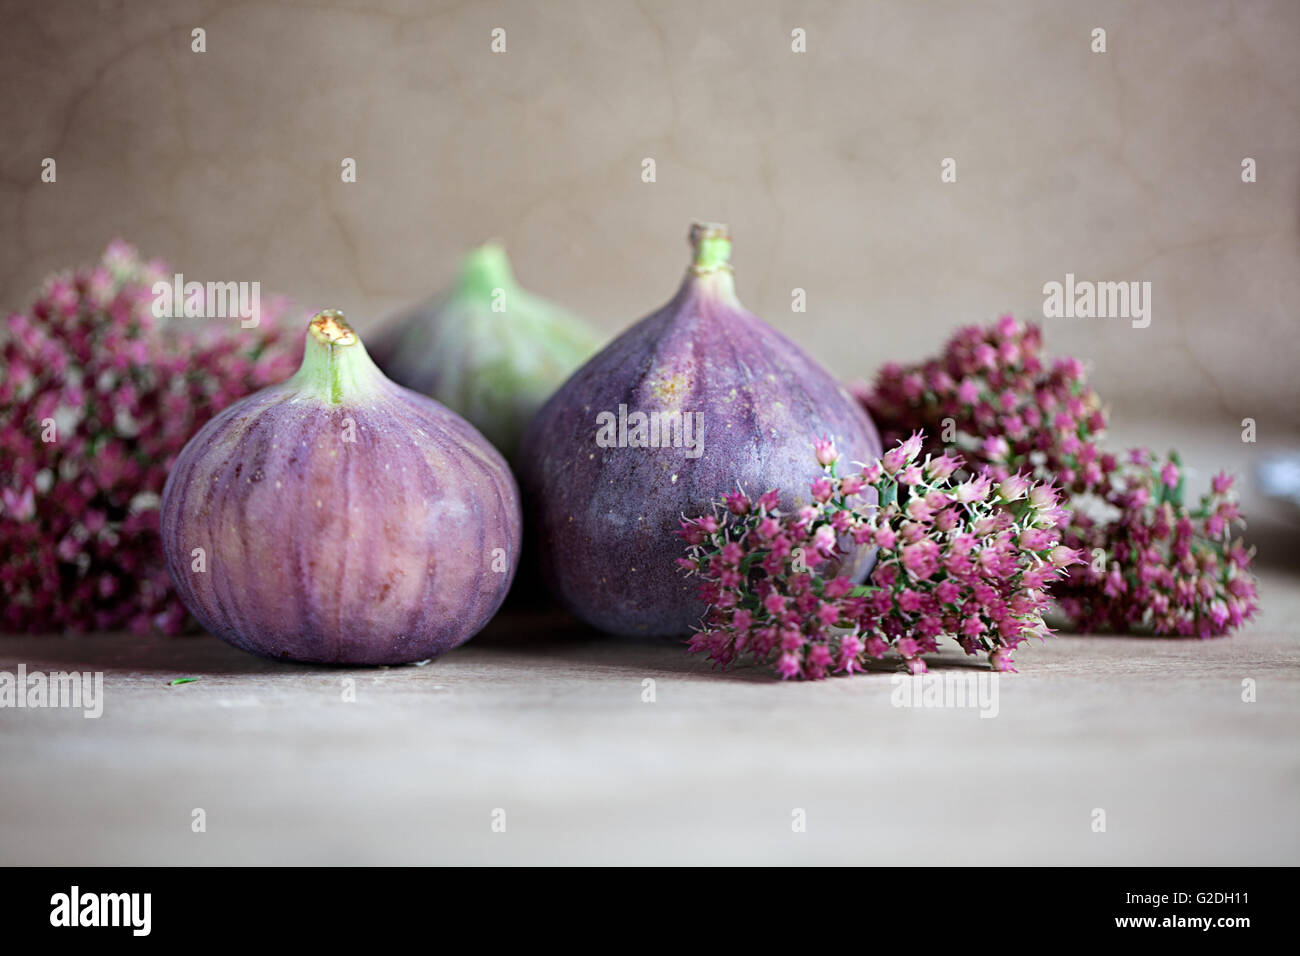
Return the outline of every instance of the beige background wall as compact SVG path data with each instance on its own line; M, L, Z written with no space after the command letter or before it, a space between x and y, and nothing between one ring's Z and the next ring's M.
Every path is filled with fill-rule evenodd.
M1120 415L1151 420L1184 413L1231 439L1247 414L1272 435L1297 427L1300 164L1300 2L1030 2L792 3L770 2L333 3L41 2L1 3L0 308L19 307L47 269L91 258L117 234L171 261L191 279L258 280L313 307L339 306L363 321L442 287L465 247L494 235L506 241L524 283L581 311L611 334L669 297L686 262L685 228L694 216L732 224L739 291L749 308L801 339L841 377L869 374L884 358L913 359L933 350L956 323L990 320L1003 310L1041 319L1043 283L1065 277L1153 282L1153 323L1141 331L1118 319L1049 320L1049 347L1093 362L1095 384ZM40 161L57 158L58 183L39 183ZM341 158L357 158L358 183L340 182ZM791 314L790 292L807 289L809 314ZM940 183L940 160L957 159L958 183ZM1107 29L1108 53L1090 52L1090 30ZM1257 159L1259 182L1241 183L1240 161ZM507 53L489 52L492 28L507 30ZM191 28L207 30L207 53L190 52ZM640 181L642 158L657 160L657 183ZM807 53L790 52L793 28L807 30Z

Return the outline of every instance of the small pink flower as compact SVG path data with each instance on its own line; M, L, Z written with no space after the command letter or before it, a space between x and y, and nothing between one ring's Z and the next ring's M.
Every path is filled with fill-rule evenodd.
M912 461L919 455L923 447L923 434L919 431L914 431L911 436L900 445L907 461Z
M749 500L742 492L737 491L725 496L725 499L728 509L733 515L742 516L750 512L751 504Z
M1080 552L1062 545L1058 545L1053 547L1048 557L1048 559L1052 566L1056 568L1064 568L1074 564L1080 563L1081 559Z
M874 658L879 659L883 658L888 650L888 644L882 638L877 635L873 635L864 641L864 648L867 653Z
M907 516L916 522L927 523L932 519L932 511L931 506L925 498L912 498L908 503L906 510Z
M902 485L913 486L919 484L923 479L922 469L917 464L910 464L899 471L895 479Z
M833 601L842 597L852 591L855 586L851 578L845 577L837 577L825 583L823 591L824 596L829 600Z
M796 653L788 651L780 655L777 662L776 669L779 676L783 679L790 679L799 675L801 668L800 660Z
M824 644L815 644L809 649L804 668L804 676L809 679L816 680L824 679L833 661L832 655L829 647Z
M820 503L825 503L831 499L836 489L836 484L829 478L824 477L815 480L811 485L811 493L814 500Z
M992 436L985 440L981 447L981 451L984 457L991 461L997 462L1005 460L1010 453L1010 448L1005 439L1000 436Z
M879 560L871 574L871 581L883 591L891 588L897 579L898 568L897 564L886 563Z
M926 464L926 473L932 482L942 481L946 479L962 465L962 459L945 454L941 457L932 459Z
M836 449L832 440L828 438L823 438L818 440L814 444L815 456L818 463L823 467L827 467L835 463L840 456Z
M905 588L896 593L896 599L899 609L908 613L915 613L922 607L923 601L920 592L909 588Z
M958 484L954 491L955 500L964 504L970 504L983 501L988 496L991 486L991 481L985 474Z
M907 460L905 452L901 446L897 446L888 450L880 459L880 467L886 475L893 476L905 465Z
M838 666L841 671L851 674L855 670L860 670L861 666L858 662L858 658L865 649L865 645L857 634L846 634L841 639Z
M849 475L839 479L839 494L845 497L849 497L857 494L866 486L864 481L859 475Z
M903 565L916 580L924 580L932 576L938 569L938 546L933 540L924 539L912 544L904 546L899 553Z
M743 546L738 542L734 541L730 541L720 549L719 553L722 560L725 565L733 567L739 564L745 554Z
M1053 546L1055 535L1043 529L1031 528L1025 530L1019 535L1018 543L1021 548L1031 551L1041 551Z
M33 490L29 485L19 494L9 488L5 488L0 498L3 502L3 515L19 522L29 522L36 514L36 508Z
M945 508L934 516L933 522L936 530L942 532L948 532L959 526L961 519L956 509L950 508Z
M950 580L946 580L939 583L934 590L934 595L937 601L943 604L951 604L956 602L960 598L961 590L956 583Z
M1030 506L1036 510L1043 511L1054 508L1059 503L1059 496L1055 488L1049 484L1037 484L1029 491L1028 498Z
M823 602L818 605L816 612L816 617L818 621L822 626L829 627L834 626L840 618L840 612L838 607L835 603L827 602Z
M833 528L828 525L822 525L815 532L811 543L813 551L824 556L829 556L836 550L836 536Z
M1002 480L998 486L998 493L1004 501L1015 501L1026 496L1030 492L1031 482L1019 472Z
M1011 657L1009 651L1001 647L996 647L989 655L989 660L991 668L996 672L1008 672L1019 673L1014 666L1014 661Z

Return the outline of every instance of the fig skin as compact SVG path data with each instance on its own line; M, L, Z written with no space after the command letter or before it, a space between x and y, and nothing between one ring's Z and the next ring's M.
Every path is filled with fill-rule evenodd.
M686 636L699 623L706 606L696 596L697 582L680 571L674 560L685 554L677 534L681 518L709 513L713 502L739 485L752 497L779 487L783 509L810 503L809 485L819 474L812 443L822 436L833 438L844 462L873 460L882 450L876 428L858 402L800 347L744 309L736 298L728 259L731 242L724 226L697 224L691 233L697 256L676 296L665 307L636 323L574 374L538 413L525 434L519 466L529 530L551 589L572 612L596 628L617 635ZM600 447L596 442L598 413L617 413L621 404L630 412L702 412L704 429L702 454L692 459L685 448ZM846 571L860 581L874 562L874 549L850 549Z
M302 369L289 380L241 400L208 423L182 451L168 477L161 502L161 535L168 571L184 603L203 627L232 645L261 656L307 662L346 664L397 664L436 657L468 640L492 618L508 591L519 559L522 520L517 486L502 456L467 422L438 403L386 380L338 312L321 312L309 326ZM206 571L194 571L196 547L204 549Z

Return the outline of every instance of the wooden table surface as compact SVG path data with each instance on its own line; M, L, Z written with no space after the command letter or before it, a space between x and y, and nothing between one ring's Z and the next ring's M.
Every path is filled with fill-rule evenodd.
M97 721L70 709L0 709L0 864L832 863L897 864L1040 863L1297 864L1300 851L1300 666L1300 581L1285 571L1264 572L1265 616L1241 635L1213 641L1065 636L1020 651L1021 673L1000 679L998 717L984 720L976 710L894 707L892 670L810 684L778 683L754 668L719 674L672 643L602 639L555 614L503 614L476 640L431 665L337 670L253 659L210 637L141 639L125 636L0 639L0 670L102 670L106 707ZM934 672L966 666L962 653L945 652ZM1255 681L1257 701L1243 702L1243 679ZM205 832L192 829L195 809L204 810ZM1097 808L1105 811L1105 832L1092 829ZM654 681L654 702L643 701L646 678ZM792 826L800 809L807 829Z

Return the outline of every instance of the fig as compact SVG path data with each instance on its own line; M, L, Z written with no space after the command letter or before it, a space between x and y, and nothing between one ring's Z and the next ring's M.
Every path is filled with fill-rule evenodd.
M687 635L706 609L696 596L697 583L679 572L682 543L675 533L683 516L707 513L717 495L741 489L755 497L772 488L784 489L783 509L810 503L795 496L816 476L808 471L813 442L829 437L847 461L870 461L880 454L880 438L865 411L827 372L793 342L744 309L736 297L730 258L731 240L725 225L695 224L690 233L695 257L677 294L666 306L632 326L582 367L550 399L527 428L518 468L531 533L552 592L585 622L612 634ZM849 548L838 570L861 580L871 568L872 550Z
M504 599L517 566L522 524L517 486L505 460L469 423L434 400L396 385L382 374L340 312L319 312L309 323L301 367L290 379L238 401L204 426L181 452L165 483L161 504L161 537L168 571L186 607L205 629L243 650L263 656L319 663L393 664L433 658L468 640L487 623Z
M431 300L386 322L370 339L376 364L394 381L434 398L468 419L510 460L514 460L524 427L560 384L598 349L602 339L593 329L560 308L523 290L516 281L502 245L488 242L465 259L456 287L446 296Z

